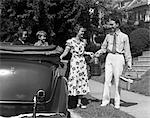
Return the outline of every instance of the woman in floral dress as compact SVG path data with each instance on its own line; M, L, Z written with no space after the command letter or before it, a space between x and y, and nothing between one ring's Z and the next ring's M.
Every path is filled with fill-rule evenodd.
M83 39L83 35L85 30L83 27L79 27L79 30L76 36L72 38L67 40L66 43L66 47L64 51L60 57L60 59L61 59L68 54L69 50L71 52L72 56L70 62L70 70L68 80L68 95L73 96L77 96L78 94L78 102L77 106L82 108L86 108L86 106L84 106L81 102L81 100L84 94L85 96L89 91L88 77L87 70L87 65L84 57L85 53L86 55L90 55L92 57L94 53L90 52L85 52L86 41L87 40Z

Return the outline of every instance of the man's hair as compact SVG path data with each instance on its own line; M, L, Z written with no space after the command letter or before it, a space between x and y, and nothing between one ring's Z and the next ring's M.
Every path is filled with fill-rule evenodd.
M113 15L110 15L109 19L115 21L116 24L119 24L120 27L121 24L120 19L117 17Z

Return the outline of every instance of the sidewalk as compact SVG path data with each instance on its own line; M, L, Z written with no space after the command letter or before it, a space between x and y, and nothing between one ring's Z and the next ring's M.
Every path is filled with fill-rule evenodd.
M121 100L123 100L123 104L121 101L121 109L119 109L127 113L136 117L137 118L149 118L150 116L150 96L146 96L139 94L133 93L135 92L130 92L125 90L121 90ZM94 81L95 80L91 80L89 81L90 87L90 94L94 97L101 100L102 99L103 85L102 83ZM115 93L112 91L114 91L114 87L112 86L111 92ZM112 95L111 98L114 98L114 95Z
M69 109L68 111L70 112L71 118L83 118L78 114L73 111L74 110Z

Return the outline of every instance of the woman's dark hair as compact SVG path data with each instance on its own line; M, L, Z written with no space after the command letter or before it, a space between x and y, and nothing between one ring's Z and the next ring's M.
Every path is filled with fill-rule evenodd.
M27 37L28 35L28 31L27 30L23 30L18 33L18 37L22 37L23 33L23 32L27 32Z
M86 32L86 28L85 28L79 24L76 24L73 30L73 36L76 36L80 29L83 28L84 28Z
M78 24L76 24L74 28L74 32L77 33L79 32L80 28L84 28L85 30L87 29L82 26Z

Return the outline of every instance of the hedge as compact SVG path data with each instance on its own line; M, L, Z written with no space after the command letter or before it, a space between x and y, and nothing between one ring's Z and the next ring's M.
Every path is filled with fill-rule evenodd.
M129 36L130 40L131 47L131 51L133 55L133 56L137 56L143 52L141 51L147 50L145 49L149 48L150 44L150 31L148 29L144 28L139 28L131 32Z

